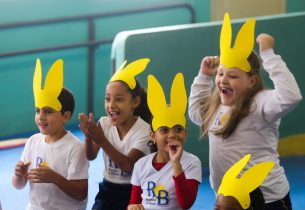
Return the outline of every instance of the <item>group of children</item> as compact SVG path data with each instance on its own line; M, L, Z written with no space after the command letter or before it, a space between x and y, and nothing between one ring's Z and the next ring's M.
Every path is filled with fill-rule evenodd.
M279 156L277 152L278 132L281 117L291 111L302 98L297 83L280 56L273 53L274 38L267 34L259 34L255 40L259 45L263 66L274 83L274 89L264 90L259 73L262 67L260 58L253 50L255 39L254 35L255 19L250 19L243 25L238 34L233 48L231 46L232 32L229 14L225 15L220 37L220 56L208 56L203 59L199 72L192 84L189 100L185 89L183 74L177 73L172 84L169 105L166 99L162 87L153 75L149 75L147 93L134 77L144 71L150 60L146 58L137 60L129 64L124 63L107 84L105 96L105 109L107 116L101 117L96 123L93 113L78 115L80 127L85 136L84 144L63 127L72 116L74 109L74 99L72 93L63 86L63 61L59 60L53 64L48 73L43 88L41 88L42 75L40 61L37 60L33 83L36 113L35 120L40 132L30 137L26 144L20 160L16 165L12 183L18 189L22 188L30 181L30 201L27 208L32 210L41 209L86 209L88 185L88 160L94 160L101 148L103 150L104 172L92 210L109 209L113 210L162 209L190 209L196 199L199 185L202 178L200 160L194 155L182 149L187 135L185 112L189 101L188 111L191 121L201 126L203 135L209 136L209 165L211 186L217 196L214 210L264 209L269 210L292 209L289 193L289 186L284 170L279 163Z

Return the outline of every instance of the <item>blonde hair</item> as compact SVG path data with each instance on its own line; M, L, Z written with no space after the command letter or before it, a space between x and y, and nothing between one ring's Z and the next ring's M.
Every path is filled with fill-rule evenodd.
M257 93L263 89L262 80L260 76L259 71L261 67L261 61L256 53L252 51L248 58L251 68L250 72L247 73L249 77L256 76L256 81L255 85L247 90L235 100L235 103L231 107L231 111L229 119L223 127L217 130L211 130L214 134L214 135L222 137L224 139L228 138L234 131L240 121L250 113L250 107L252 103L254 97ZM204 119L201 128L203 137L207 135L209 131L209 128L211 124L215 114L221 103L219 92L215 87L212 94L208 99L201 102L201 111L200 109L202 119Z

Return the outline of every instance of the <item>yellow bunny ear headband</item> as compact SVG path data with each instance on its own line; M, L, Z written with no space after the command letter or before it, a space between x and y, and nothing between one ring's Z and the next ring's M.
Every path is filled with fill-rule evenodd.
M252 155L248 154L245 156L231 167L225 174L223 178L222 182L219 188L217 195L222 194L225 196L231 196L237 199L244 210L250 207L250 192L251 192L262 184L265 179L270 171L274 167L275 163L270 161L263 162L255 165L246 171L239 177L240 173L247 163Z
M220 36L220 64L221 64L228 68L236 67L246 72L248 72L252 69L247 59L252 51L254 46L254 40L255 20L252 18L247 21L241 28L238 33L235 40L234 47L231 48L232 34L232 28L229 15L227 12L224 17L223 23Z
M40 59L38 59L37 58L35 71L33 81L33 88L35 103L35 107L40 108L46 107L47 106L52 108L57 111L61 110L62 106L58 98L62 90L63 84L63 60L60 59L55 62L51 67L48 73L47 74L43 88L41 87L42 81L42 71Z
M110 80L110 82L115 81L122 81L126 83L130 88L130 89L134 89L136 87L136 83L135 76L139 74L145 70L146 68L146 67L150 61L150 59L146 58L142 58L144 59L139 59L129 64L125 67L127 61L125 61L112 77Z
M152 123L153 130L155 131L162 126L166 126L170 128L176 125L180 125L186 128L186 121L185 114L187 103L187 96L184 83L184 78L182 73L177 73L172 84L170 96L170 105L167 105L165 97L164 92L160 84L157 80L153 75L148 75L148 81L147 100L149 108L153 116Z

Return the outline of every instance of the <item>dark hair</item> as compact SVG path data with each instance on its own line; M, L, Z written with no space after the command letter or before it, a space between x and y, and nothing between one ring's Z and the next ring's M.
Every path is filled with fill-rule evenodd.
M220 136L225 139L229 137L234 131L241 120L249 114L251 105L253 101L253 97L263 88L262 80L260 74L261 65L261 61L256 53L252 51L248 58L251 68L250 72L247 73L249 77L255 76L257 80L256 84L251 88L246 91L237 99L235 103L232 107L231 115L228 121L221 129L217 130L211 130L215 135ZM203 135L207 135L209 130L209 126L214 116L215 112L218 108L221 102L219 93L217 89L215 88L213 93L209 99L201 102L201 111L202 119L205 119L202 125L202 131Z
M158 151L157 145L156 144L153 140L149 140L147 144L148 148L149 146L150 152L151 153L153 153Z
M74 110L75 106L75 102L73 94L70 90L64 87L63 87L61 92L59 96L58 95L58 100L59 100L62 106L61 113L63 114L68 111L71 112L71 117L72 117Z
M147 101L147 94L146 90L142 87L138 81L136 79L136 85L134 89L130 89L128 85L126 85L126 83L122 82L127 86L129 92L132 94L133 98L137 97L138 95L141 99L141 101L138 107L135 109L134 114L135 116L139 116L145 121L148 123L150 123L152 118L152 115L148 106Z
M259 188L257 188L251 192L250 195L251 204L249 205L253 208L249 208L252 210L260 210L264 209L265 200L261 191Z

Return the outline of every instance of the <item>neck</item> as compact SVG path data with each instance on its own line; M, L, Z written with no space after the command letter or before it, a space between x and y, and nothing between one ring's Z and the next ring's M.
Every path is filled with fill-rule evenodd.
M133 116L132 118L128 120L124 123L120 125L117 125L117 129L121 140L122 139L123 139L128 132L135 123L137 119L138 118Z
M56 142L62 138L62 137L66 135L67 131L65 130L61 131L63 132L56 133L56 135L46 135L45 139L46 143L52 143Z
M157 156L155 156L153 161L157 163L164 163L169 161L170 159L168 153L163 153L159 151L158 151L156 155Z

